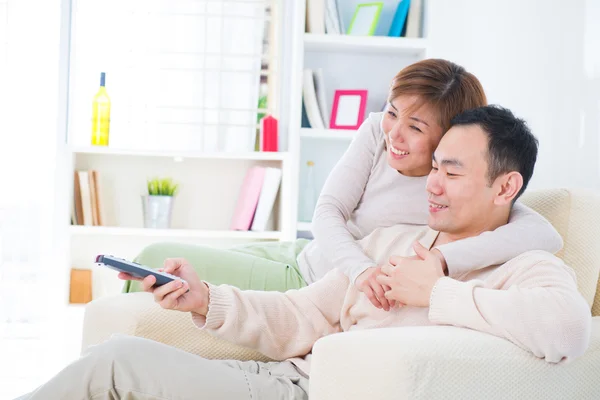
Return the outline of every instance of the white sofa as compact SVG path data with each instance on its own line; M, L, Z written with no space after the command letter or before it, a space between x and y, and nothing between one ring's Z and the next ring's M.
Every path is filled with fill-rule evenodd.
M503 339L467 329L447 326L381 329L337 334L320 339L314 346L311 370L310 400L419 399L578 399L600 399L600 289L598 284L600 259L600 197L599 193L577 190L554 189L526 193L523 201L546 217L564 237L564 248L557 255L576 270L579 289L590 305L594 316L591 344L586 354L572 362L564 364L549 364ZM162 310L147 293L131 293L98 299L87 305L84 321L83 348L101 342L116 332L151 338L209 358L269 360L260 353L228 343L195 329L188 314Z

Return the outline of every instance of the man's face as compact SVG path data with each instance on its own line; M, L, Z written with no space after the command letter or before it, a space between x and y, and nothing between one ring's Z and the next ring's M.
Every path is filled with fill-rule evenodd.
M484 131L477 125L452 127L442 139L433 156L433 168L428 177L427 184L427 190L429 194L429 215L428 224L432 229L450 234L458 238L477 235L486 228L486 223L494 210L494 189L488 185L487 173L488 169L487 153L488 139Z

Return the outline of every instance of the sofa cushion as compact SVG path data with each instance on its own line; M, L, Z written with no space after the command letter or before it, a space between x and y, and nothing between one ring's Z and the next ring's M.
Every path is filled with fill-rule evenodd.
M593 315L600 315L600 288L598 284L600 269L600 194L594 191L579 189L541 189L526 192L522 197L521 201L549 220L561 235L564 241L563 249L556 254L569 266L573 268L577 277L578 288L592 309Z

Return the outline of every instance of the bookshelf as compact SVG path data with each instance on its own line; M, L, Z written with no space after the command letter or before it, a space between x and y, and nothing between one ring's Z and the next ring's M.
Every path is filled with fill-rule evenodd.
M298 215L303 207L303 190L305 186L307 162L312 160L315 164L317 192L320 192L328 175L351 142L357 132L350 130L317 129L301 127L302 113L302 76L304 69L322 70L325 93L326 108L331 116L334 93L336 89L368 90L367 106L364 118L371 112L380 112L385 104L388 88L392 79L403 67L428 57L430 47L425 28L423 37L395 37L381 36L381 29L376 36L354 36L343 34L326 34L305 32L306 1L301 1L296 6L295 14L301 16L301 23L295 26L294 47L296 55L292 76L297 76L300 82L290 89L291 102L290 106L292 115L289 129L293 145L294 172L298 177L294 193ZM299 236L304 237L311 229L311 222L297 222L296 227ZM423 23L427 17L429 2L424 0ZM343 25L348 26L351 15L346 11ZM387 13L394 13L395 6L387 5ZM391 16L387 15L387 23L391 23Z
M160 229L138 228L113 227L103 226L76 226L71 226L70 232L71 236L85 236L89 237L96 236L106 236L123 237L125 236L165 239L233 239L237 240L241 239L250 240L277 240L281 239L281 232L277 231L256 232L248 231L214 230L184 229Z
M304 33L304 50L310 52L358 52L362 54L377 54L391 52L417 57L424 55L427 49L427 40L422 38L398 38L382 36L357 36L326 34L320 34Z
M351 141L355 135L355 131L348 130L332 129L323 129L301 128L300 131L300 136L303 138L328 139L332 140Z
M143 150L94 147L75 147L72 151L74 155L79 156L93 155L112 156L142 157L173 158L174 160L195 159L214 159L237 160L248 160L283 161L289 156L289 152L248 152L240 153L216 152L212 153L181 151L163 151Z
M297 224L297 228L299 232L310 232L311 230L311 223L307 222L298 222Z

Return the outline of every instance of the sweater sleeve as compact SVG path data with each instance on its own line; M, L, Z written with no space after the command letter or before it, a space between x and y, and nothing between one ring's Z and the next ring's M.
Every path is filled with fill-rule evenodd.
M363 251L347 227L347 223L362 197L373 167L378 141L377 136L381 134L377 115L371 114L360 127L355 138L328 176L317 202L312 223L312 233L330 264L348 274L349 270L357 268L362 269L377 265Z
M437 248L445 258L450 276L457 276L470 271L504 263L513 258L528 251L537 250L543 250L554 254L563 247L563 241L560 235L549 221L533 210L517 201L511 213L509 223L502 226L493 231L483 233L478 236L442 245Z
M304 288L297 290L290 290L284 293L273 291L243 291L235 287L227 285L216 286L209 283L210 297L208 312L206 317L192 312L193 322L199 327L214 335L236 344L257 350L269 357L278 360L304 356L310 352L315 342L321 337L341 331L340 322L340 314L348 286L348 280L339 270L333 270L320 280Z
M432 323L460 326L488 333L507 339L538 357L554 363L575 358L583 354L589 345L591 333L591 313L588 305L577 289L573 272L562 263L549 261L543 261L530 267L509 271L498 280L504 282L504 287L497 289L486 287L484 282L475 280L463 282L447 277L441 278L436 284L432 292L429 316Z

